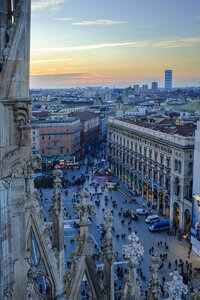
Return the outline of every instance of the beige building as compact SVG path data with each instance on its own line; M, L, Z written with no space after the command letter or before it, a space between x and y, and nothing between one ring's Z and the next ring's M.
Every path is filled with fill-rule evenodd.
M154 207L158 209L160 213L167 216L170 220L171 226L177 224L181 231L189 231L191 226L192 204L192 188L193 166L194 144L194 131L195 127L193 125L181 126L175 125L166 127L152 124L145 122L135 122L123 119L115 119L110 117L108 120L108 134L107 138L108 146L108 165L112 172L130 188L134 189Z

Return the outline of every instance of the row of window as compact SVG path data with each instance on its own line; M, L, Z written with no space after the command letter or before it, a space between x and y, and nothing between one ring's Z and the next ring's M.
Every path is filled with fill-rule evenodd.
M58 146L62 147L67 146L68 148L69 144L69 141L66 141L66 144L64 145L63 141L58 141L60 142L55 141L52 143L53 142L48 142L47 147L53 147L51 146L57 147ZM45 142L42 142L41 145L42 148L45 148Z
M69 149L67 148L65 152L64 152L62 148L60 149L54 149L53 151L50 149L49 148L45 154L45 150L42 150L42 154L55 155L63 154L68 153L69 153Z
M159 145L155 143L155 144L145 139L139 138L141 137L133 136L135 137L131 136L130 137L127 133L127 136L129 138L124 138L124 136L126 136L123 132L123 138L122 140L122 136L118 136L118 134L112 134L110 131L109 133L109 138L111 139L115 142L119 143L119 144L124 146L132 150L133 150L133 141L130 141L130 139L135 139L133 140L138 141L145 144L150 146L170 154L172 154L172 150L169 148L164 147Z
M162 154L160 154L160 160L158 161L158 152L155 151L154 153L154 157L153 158L152 151L153 150L149 149L149 154L148 158L151 159L153 159L155 162L159 162L162 166L164 163L164 155ZM135 151L142 155L142 146L139 146L139 152L137 151L138 149L137 144L135 144ZM166 159L166 166L169 167L170 167L170 159L168 156ZM147 148L144 148L143 155L145 157L147 157ZM116 151L116 155L118 156L118 151ZM121 153L120 155L121 151L119 154L120 157Z
M62 128L58 130L57 129L51 130L49 129L46 131L42 129L41 132L42 134L51 133L49 134L56 133L64 133L65 132ZM66 129L66 132L69 132L69 129ZM34 130L33 133L34 135Z

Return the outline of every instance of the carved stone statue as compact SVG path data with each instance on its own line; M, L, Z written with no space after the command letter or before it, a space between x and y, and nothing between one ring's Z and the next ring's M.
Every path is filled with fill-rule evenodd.
M160 300L162 299L161 284L158 275L160 263L160 259L157 253L156 253L151 256L152 264L151 271L152 269L152 275L149 282L149 287L147 297L148 300Z
M137 277L136 268L137 264L138 266L138 261L139 257L143 256L144 251L143 247L139 241L139 237L134 233L132 233L128 238L130 242L128 246L125 247L125 257L129 260L128 264L129 268L129 273L126 277L126 283L124 291L123 290L120 294L120 298L121 296L123 300L141 300L142 296L142 292L141 291L139 278Z
M168 282L165 283L165 288L169 295L169 297L168 299L176 300L180 300L184 297L181 297L188 292L188 287L183 282L183 278L179 273L178 271L174 271L174 273L170 273L170 276L173 278L172 281Z

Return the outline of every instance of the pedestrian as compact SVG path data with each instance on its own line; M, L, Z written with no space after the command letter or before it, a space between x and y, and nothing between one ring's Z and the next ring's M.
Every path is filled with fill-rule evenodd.
M170 270L171 268L171 262L169 260L168 267Z

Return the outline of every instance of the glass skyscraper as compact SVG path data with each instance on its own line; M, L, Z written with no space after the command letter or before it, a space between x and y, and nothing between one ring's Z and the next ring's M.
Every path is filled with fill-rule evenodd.
M172 89L172 70L165 70L165 89L168 90Z

